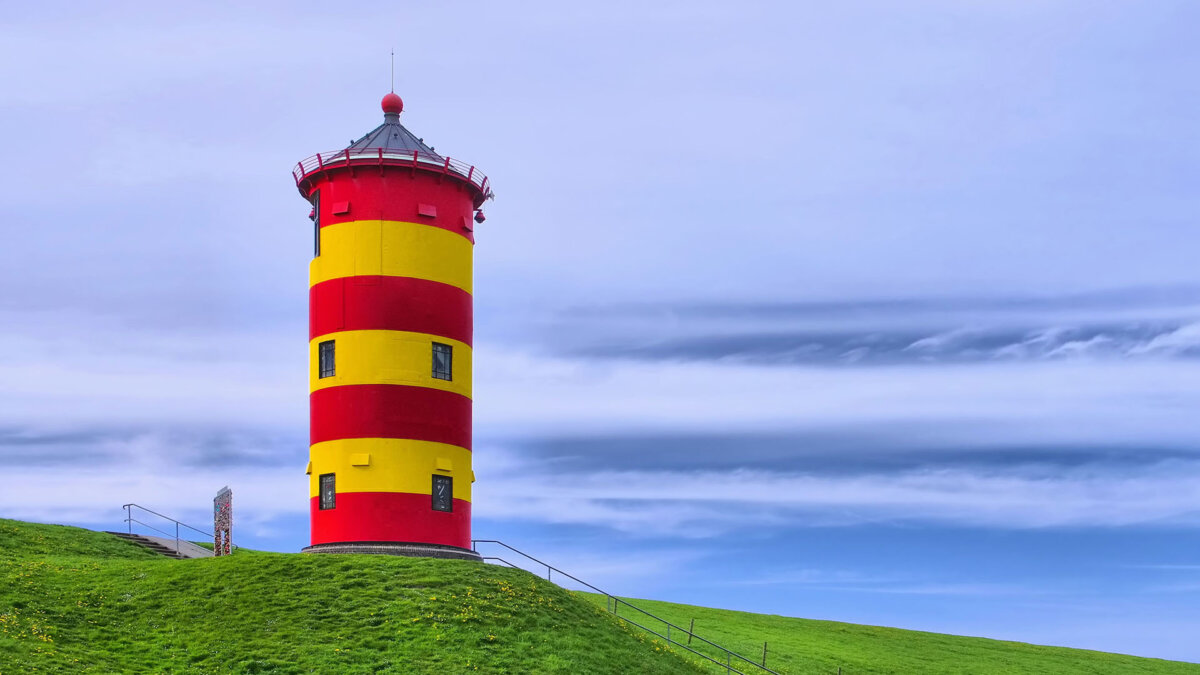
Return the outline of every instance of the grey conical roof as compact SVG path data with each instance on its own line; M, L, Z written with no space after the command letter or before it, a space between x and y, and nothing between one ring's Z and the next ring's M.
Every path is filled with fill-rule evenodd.
M385 113L385 122L349 146L350 150L360 151L377 149L382 148L385 152L394 153L410 154L415 150L424 156L439 159L444 159L420 139L405 128L399 121L399 114L391 113Z

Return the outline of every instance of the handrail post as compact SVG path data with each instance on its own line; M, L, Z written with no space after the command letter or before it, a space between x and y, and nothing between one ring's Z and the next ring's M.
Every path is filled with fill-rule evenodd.
M177 553L180 547L179 544L179 522L175 520L175 547Z

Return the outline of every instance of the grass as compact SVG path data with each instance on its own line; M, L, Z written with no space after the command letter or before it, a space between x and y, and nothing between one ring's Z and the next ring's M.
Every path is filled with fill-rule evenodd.
M1056 675L1091 674L1200 674L1200 665L1100 652L870 626L731 611L648 600L627 599L632 604L685 628L695 619L695 634L757 661L761 659L764 641L768 643L767 666L784 674L837 673L840 666L843 675L886 674L985 674L1052 673ZM629 612L634 621L663 633L664 625ZM603 609L606 603L604 596L579 593ZM723 661L724 657L708 647L705 652ZM725 668L709 667L710 672L725 673ZM685 642L687 637L673 633L672 638ZM704 649L699 641L693 641L693 648Z
M229 557L175 561L115 537L83 529L0 520L0 673L440 673L685 673L725 672L620 622L603 610L604 597L568 592L524 571L468 562L373 556L280 554L241 550ZM695 617L696 633L753 658L761 657L763 640L769 642L768 665L783 673L917 673L1200 673L1200 665L1053 647L729 611L635 599L637 605L685 627Z
M585 599L523 571L469 562L374 556L280 554L244 551L226 557L179 561L168 559L109 535L83 529L0 520L0 673L450 673L698 673L703 671L660 644L621 625Z

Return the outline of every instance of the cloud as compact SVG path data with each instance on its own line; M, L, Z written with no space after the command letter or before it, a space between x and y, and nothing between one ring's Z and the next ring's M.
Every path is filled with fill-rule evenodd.
M304 456L306 441L303 432L273 433L260 429L237 429L224 426L213 429L178 427L170 428L76 428L69 430L45 430L33 428L0 430L0 462L12 469L31 467L90 465L95 468L129 467L133 468L164 467L170 470L188 471L197 468L268 466L291 463Z
M754 523L768 529L914 520L993 527L1100 527L1167 522L1193 527L1194 457L1200 442L1192 417L1200 402L1200 365L1193 360L1042 360L827 368L727 361L665 361L550 355L523 345L481 342L477 345L475 395L479 512L518 522L585 524L620 531L710 537ZM101 317L87 333L62 329L61 316L48 314L0 338L0 365L11 379L0 395L0 454L28 487L0 505L9 514L75 513L111 502L162 500L164 507L186 509L209 499L211 489L239 481L253 491L262 519L303 512L303 479L294 475L306 455L303 339L288 353L279 334L157 328L129 333L119 322ZM50 469L70 465L89 466L84 475L67 479ZM1062 345L1064 338L1040 333L1029 341ZM196 493L190 479L209 486Z
M873 593L907 595L956 596L1021 596L1054 595L1065 593L1063 591L1016 584L978 583L912 583L904 585L878 586L832 586L827 590L835 590L866 593Z
M476 351L476 428L481 437L534 437L570 433L580 435L666 431L759 433L773 430L915 423L977 426L976 437L1039 444L1085 441L1107 445L1133 442L1148 445L1191 443L1197 439L1190 406L1200 404L1200 392L1193 386L1200 366L1196 361L1082 361L1056 360L1041 362L917 365L839 369L815 367L782 368L761 364L566 358L499 350L481 344Z
M833 570L804 568L802 569L791 569L751 578L734 580L728 583L735 585L756 586L837 586L856 585L869 586L895 583L903 580L896 575L884 575L865 573L854 570Z
M1194 582L1186 582L1170 584L1164 584L1151 587L1147 589L1149 592L1169 594L1182 593L1200 593L1200 581Z
M5 387L0 391L0 428L26 429L37 435L60 429L141 428L224 425L231 429L263 428L303 430L305 418L306 340L272 330L259 332L219 326L171 328L149 325L132 327L120 318L102 313L32 312L0 312L13 328L0 336L0 366L6 373Z
M1176 359L1200 357L1200 307L1182 302L1171 307L1157 303L1152 291L1146 305L1085 305L1064 312L1052 298L1040 303L1016 298L996 307L997 299L980 298L974 308L963 299L826 303L697 307L684 304L674 308L622 307L562 312L546 326L545 331L554 335L555 351L568 355L662 361L710 361L801 366L806 365L851 366L1057 360L1165 358ZM1129 301L1126 295L1118 294L1121 304Z
M547 475L616 470L649 471L727 471L742 469L834 475L854 475L865 471L896 472L937 468L981 471L1007 467L1036 466L1066 469L1089 466L1138 468L1163 461L1200 459L1200 441L1173 447L1061 439L1056 443L1026 443L1006 432L1006 426L944 422L932 424L875 424L846 427L820 427L768 432L625 433L567 434L483 442L481 456L498 469L508 470L510 463L500 458L518 454L526 462L534 463ZM499 455L491 449L499 444Z
M773 588L797 587L809 590L908 595L979 596L1020 596L1057 595L1069 592L1061 588L1049 588L1027 584L1001 583L981 581L958 581L921 579L918 573L909 572L885 574L863 572L855 570L802 568L786 570L752 578L735 580L729 583L734 586L763 586Z
M482 469L475 497L479 510L505 518L539 522L596 525L649 536L707 537L748 527L774 529L841 526L883 522L916 522L994 528L1114 527L1154 525L1200 527L1200 460L1165 460L1132 468L1090 464L1067 468L1043 465L963 469L928 469L876 473L869 468L854 474L823 474L756 470L548 472L536 463L495 473Z
M484 446L476 463L475 512L486 520L594 527L644 537L705 539L751 528L764 532L896 522L1009 529L1154 526L1200 527L1200 459L1161 459L1140 464L1083 463L1073 466L1034 463L953 468L926 467L896 470L863 463L858 471L704 470L561 470L534 457ZM238 438L194 439L191 447L170 434L110 437L96 444L108 453L103 461L86 457L88 472L63 471L57 464L12 464L11 482L0 500L0 512L8 517L112 524L116 508L129 500L174 515L205 520L203 507L221 485L230 484L239 496L239 509L258 525L307 512L307 484L303 473L303 446L256 446Z
M5 517L46 522L70 522L96 525L110 530L118 527L123 517L122 504L134 502L204 528L211 518L211 500L219 488L228 484L234 489L238 518L247 524L268 522L279 517L308 513L308 488L302 461L285 468L240 467L191 468L157 465L149 462L122 466L92 467L85 471L66 472L59 469L25 468L0 499L0 511Z
M1155 336L1151 339L1131 348L1130 353L1135 354L1146 354L1170 356L1193 356L1200 355L1200 323L1190 323Z

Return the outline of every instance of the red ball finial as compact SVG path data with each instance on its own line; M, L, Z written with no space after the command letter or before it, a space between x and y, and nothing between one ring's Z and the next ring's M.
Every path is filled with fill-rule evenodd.
M384 96L381 103L382 108L385 114L400 114L403 110L403 102L400 96L392 92Z

